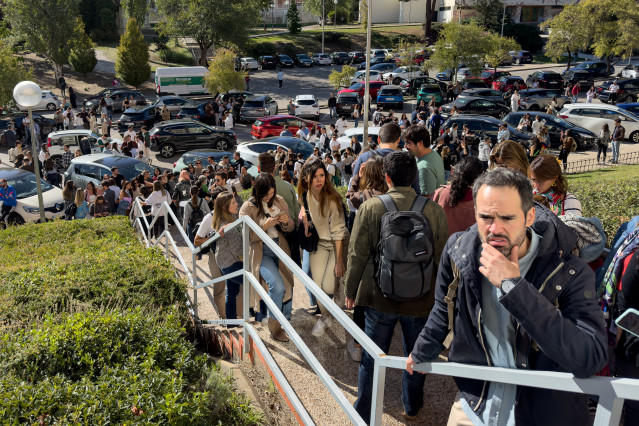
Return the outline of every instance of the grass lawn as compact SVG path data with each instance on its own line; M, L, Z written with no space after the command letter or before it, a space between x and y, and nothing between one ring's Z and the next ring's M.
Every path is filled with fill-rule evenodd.
M533 54L533 59L535 63L561 63L565 64L568 62L568 58L564 56L557 61L554 60L548 57L542 52L538 52ZM573 58L571 62L575 63L579 60Z
M585 184L589 184L602 181L613 180L617 181L618 180L628 178L639 178L639 165L629 165L627 166L612 167L572 175L568 176L568 181L572 184L582 185Z

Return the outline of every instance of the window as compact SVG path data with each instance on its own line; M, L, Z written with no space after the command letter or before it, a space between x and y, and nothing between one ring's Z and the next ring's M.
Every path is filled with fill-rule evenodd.
M197 125L193 125L195 126L191 126L188 128L188 132L191 134L199 134L208 133L205 131L205 127Z
M541 16L543 17L544 6L521 6L521 15L520 22L530 22L534 23L539 22Z
M66 144L71 144L69 145L73 146L77 145L76 136L69 135L67 136L63 136L57 139L52 139L52 144L55 145L62 146Z
M259 153L267 152L267 151L271 150L275 151L276 150L278 145L269 143L258 143L254 144L251 144L249 147L251 151Z
M596 109L592 108L594 109L581 109L578 114L579 115L585 117L596 118L594 117L599 118L600 116L600 109Z
M76 172L83 176L99 180L103 179L102 173L106 174L110 174L108 169L103 169L97 166L85 164L81 164L78 166L76 166Z
M187 129L184 125L181 125L177 126L173 126L165 130L169 133L173 134L180 135L188 133Z
M603 110L603 115L602 113L603 118L613 120L617 118L621 115L619 112L610 110Z

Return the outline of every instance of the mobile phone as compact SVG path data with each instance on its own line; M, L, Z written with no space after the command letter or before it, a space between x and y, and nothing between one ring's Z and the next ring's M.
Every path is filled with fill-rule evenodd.
M638 337L639 337L639 310L632 308L625 311L615 322L618 327Z

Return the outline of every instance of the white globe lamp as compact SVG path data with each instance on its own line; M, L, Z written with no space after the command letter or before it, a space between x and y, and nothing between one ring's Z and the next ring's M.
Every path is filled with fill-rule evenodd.
M42 91L40 87L35 83L30 81L22 81L15 86L13 92L13 96L18 104L28 108L34 107L40 103L42 96Z

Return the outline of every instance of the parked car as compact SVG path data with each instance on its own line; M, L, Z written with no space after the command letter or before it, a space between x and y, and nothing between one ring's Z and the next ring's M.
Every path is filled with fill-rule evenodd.
M533 61L533 56L531 52L524 50L520 50L522 51L510 51L509 54L512 58L513 62L518 65L521 64L528 63L532 63Z
M616 102L632 102L636 101L639 94L639 78L634 78L632 79L622 79L616 80L619 87L619 89L617 93ZM611 93L609 88L615 80L610 80L603 83L597 90L597 96L601 102L606 103L610 102Z
M589 72L584 70L576 70L569 73L561 75L564 80L564 87L570 84L578 84L581 90L587 90L594 85L594 79L593 75Z
M324 53L315 53L311 58L312 61L314 65L331 65L331 59L329 55Z
M480 78L486 82L489 86L492 86L493 81L494 81L504 76L510 76L511 74L510 72L506 71L496 71L493 69L489 70L483 70L479 77Z
M315 121L319 121L320 117L320 110L319 103L317 99L314 95L309 94L307 95L297 95L294 100L295 110L295 116L300 117L311 117L315 119Z
M373 70L379 71L383 73L385 73L396 69L396 66L394 62L384 62L382 63L378 63L373 65L372 64L370 69Z
M502 76L497 80L492 83L492 88L500 91L505 92L511 89L515 90L515 82L519 82L519 91L528 88L525 82L521 77L515 76Z
M72 180L76 188L85 189L88 182L92 182L95 186L99 188L104 175L111 175L111 167L117 167L119 172L128 182L146 171L153 175L153 168L146 163L137 159L120 155L104 154L90 154L77 157L72 160L70 165L63 175L63 183Z
M606 77L614 74L614 68L612 65L609 72L607 72L607 65L605 62L597 61L585 61L567 70L564 70L561 74L564 78L564 79L574 71L585 71L592 75L591 76L595 78L600 77Z
M378 109L383 109L387 107L395 108L401 111L403 107L404 98L400 87L396 85L386 85L381 87L377 94L376 103Z
M302 53L298 54L293 55L293 59L295 63L298 67L311 67L313 66L313 62L311 58L307 55Z
M493 144L497 143L497 135L499 130L499 126L502 121L492 117L466 114L449 117L442 127L442 133L446 128L451 128L453 124L458 124L458 128L462 129L464 125L468 125L471 132L478 134L483 134L490 137ZM525 146L529 144L532 135L530 133L518 131L515 127L508 125L508 129L510 133L510 139L515 141Z
M492 89L488 88L480 88L476 89L467 89L463 90L459 96L459 98L474 98L478 97L492 101L498 103L505 104L505 101L503 97L503 93L497 90Z
M356 71L356 72L351 80L351 84L352 84L363 81L365 78L365 70L359 70L361 71ZM370 79L371 81L376 80L382 80L382 72L381 72L377 70L370 70Z
M450 103L442 105L440 108L441 114L444 118L448 117L453 107L457 107L460 114L469 114L486 115L499 118L505 117L511 110L503 104L480 98L457 98L456 100Z
M190 120L169 120L158 123L150 132L150 148L152 151L159 152L163 158L170 158L177 152L200 148L212 148L224 151L228 150L233 146L237 144L237 138L235 132L231 130L227 130L222 127L206 125L198 121Z
M564 81L560 73L553 71L536 71L527 77L526 81L527 87L533 88L535 81L538 85L538 88L549 89L553 90L560 91L564 89Z
M32 108L32 110L42 110L55 111L61 104L60 99L59 101L58 96L54 95L51 91L43 90L42 95L40 103ZM17 103L18 109L22 111L26 111L29 109Z
M335 52L330 55L331 61L334 64L340 64L338 65L346 64L350 63L350 58L346 52Z
M150 104L152 106L157 107L160 111L165 105L169 111L170 111L171 115L175 115L185 106L189 105L193 105L193 102L189 99L177 96L163 96L158 98Z
M577 144L577 149L587 149L595 146L596 134L589 130L571 123L553 115L539 112L531 115L531 120L534 120L536 116L539 116L542 122L547 126L549 133L550 147L555 148L560 147L561 143L560 137L562 131L570 130L572 136L575 140ZM502 120L512 127L517 128L521 119L528 112L523 111L519 112L512 112L502 119Z
M630 63L623 68L620 73L620 77L627 78L635 78L639 77L639 63Z
M456 75L457 81L461 81L467 78L471 78L474 77L472 71L468 68L462 68L457 71Z
M375 57L371 57L370 64L371 68L376 65L386 63L393 64L393 69L395 66L395 62L393 59L389 59L384 56L377 56ZM366 61L365 61L361 63L360 63L357 68L358 70L362 70L366 69Z
M556 97L557 103L559 108L563 107L564 103L572 103L572 98L559 93L553 90L545 89L526 89L520 91L520 108L531 111L545 111L548 106L554 97Z
M343 135L338 138L338 142L340 143L340 152L351 146L351 137L356 136L358 141L363 145L363 127L357 127L355 128L350 128L346 129ZM378 135L381 127L377 126L369 126L368 129L368 134L371 138L371 142L377 143L378 139Z
M467 89L477 89L486 88L486 89L490 87L483 79L479 78L466 78L460 82L461 85L464 90Z
M339 117L343 116L350 117L354 110L355 105L363 106L363 100L357 92L346 92L338 94L336 101L336 112Z
M257 61L253 58L251 57L244 57L240 59L240 66L242 70L257 70L259 66Z
M362 52L357 51L353 51L348 53L350 59L350 63L353 64L358 64L366 61L366 57L364 53Z
M611 105L590 103L575 103L565 105L558 115L559 117L593 132L599 134L603 124L607 123L611 131L614 127L614 120L620 117L622 125L625 129L626 138L632 142L639 143L639 117L626 110L615 105Z
M257 62L260 70L269 69L276 69L277 65L277 61L276 61L275 57L274 57L270 55L264 55L266 56L262 56L258 57Z
M24 118L28 115L25 113L11 112L0 115L0 133L2 133L7 127L11 120L13 120L15 124L15 129L17 133L18 137L23 137L28 130L23 125ZM54 123L51 118L47 118L37 113L32 113L33 119L40 129L40 134L43 138L48 134L54 130Z
M251 130L251 135L253 139L262 139L271 136L279 136L283 130L285 125L289 125L289 130L295 135L298 130L303 126L312 126L316 125L320 128L325 126L320 123L289 115L275 115L259 118L253 124Z
M353 92L357 92L363 99L365 90L365 85L363 82L359 82L352 85L348 88L342 90L338 92L338 96L341 93ZM370 81L369 86L369 92L371 99L376 99L378 91L383 86L387 83L383 81Z
M625 103L617 104L617 107L624 109L638 116L639 116L639 103L633 102L635 103Z
M87 97L83 99L82 104L83 106L87 106L87 103L91 103L93 105L97 105L103 97L109 96L112 92L116 90L116 89L111 88L107 88L102 90L98 93L95 95Z
M208 102L204 102L199 104L190 104L186 105L180 109L176 115L176 119L188 119L201 121L205 116L205 107Z
M58 170L62 168L62 155L64 151L63 146L69 143L71 153L78 149L87 150L82 154L101 153L101 148L100 143L101 135L94 133L88 129L73 129L67 130L56 131L49 134L46 141L51 157L54 162L55 166ZM108 138L107 142L115 142L120 148L123 142L122 139L112 138ZM88 147L81 147L80 141L86 137L88 141Z
M198 148L200 149L189 150L182 155L173 166L173 172L179 172L193 163L194 166L196 161L201 161L202 167L206 168L209 164L208 159L210 156L214 157L216 164L221 162L224 156L228 156L231 164L235 164L235 160L233 158L233 154L227 151L223 151L209 148ZM238 174L241 171L237 170Z
M232 102L240 100L240 99L245 100L250 97L254 96L254 94L250 92L244 91L237 91L233 90L222 94L222 99L224 102L228 102L229 100ZM218 95L220 95L219 92Z
M141 131L141 127L146 126L148 130L154 126L156 122L161 121L161 110L154 106L148 106L150 107L138 108L131 108L126 110L117 121L117 128L119 133L123 134L128 130L129 126L133 126L133 129L137 132Z
M276 151L278 147L282 147L286 153L290 148L296 157L300 152L305 160L313 153L313 145L306 141L298 138L283 136L285 137L276 136L274 137L270 137L257 141L245 142L238 145L236 152L238 152L241 158L252 164L257 164L259 154L270 151Z
M383 74L383 81L392 81L392 84L399 85L402 80L406 80L424 75L421 68L416 66L403 66L394 69L393 71Z
M118 89L116 90L109 90L105 92L103 91L112 101L112 108L113 112L122 111L124 98L130 98L133 96L134 106L147 106L147 101L140 91L128 89ZM97 111L99 107L100 98L96 97L93 97L86 100L84 105L88 111Z
M417 93L416 105L420 105L422 100L427 104L431 102L434 98L435 105L439 106L443 104L444 100L444 96L439 84L422 84Z
M251 121L259 117L274 115L278 114L278 106L276 101L271 97L267 95L263 95L261 96L254 96L246 98L240 110L240 116L239 121L242 122Z
M447 84L434 78L426 76L421 76L410 79L401 81L399 85L402 89L404 95L415 96L422 85L426 84L429 85L439 85L443 93L446 90Z
M40 210L38 198L37 184L35 174L28 171L8 167L0 166L0 179L6 179L9 185L13 187L15 191L17 202L15 210L10 213L7 220L10 225L19 225L36 222L40 221ZM64 217L64 199L62 195L62 190L43 179L40 179L46 220L52 220ZM2 222L0 226L5 226Z
M294 62L292 58L285 54L280 54L275 56L277 63L278 66L283 68L286 67L292 67L294 66Z

